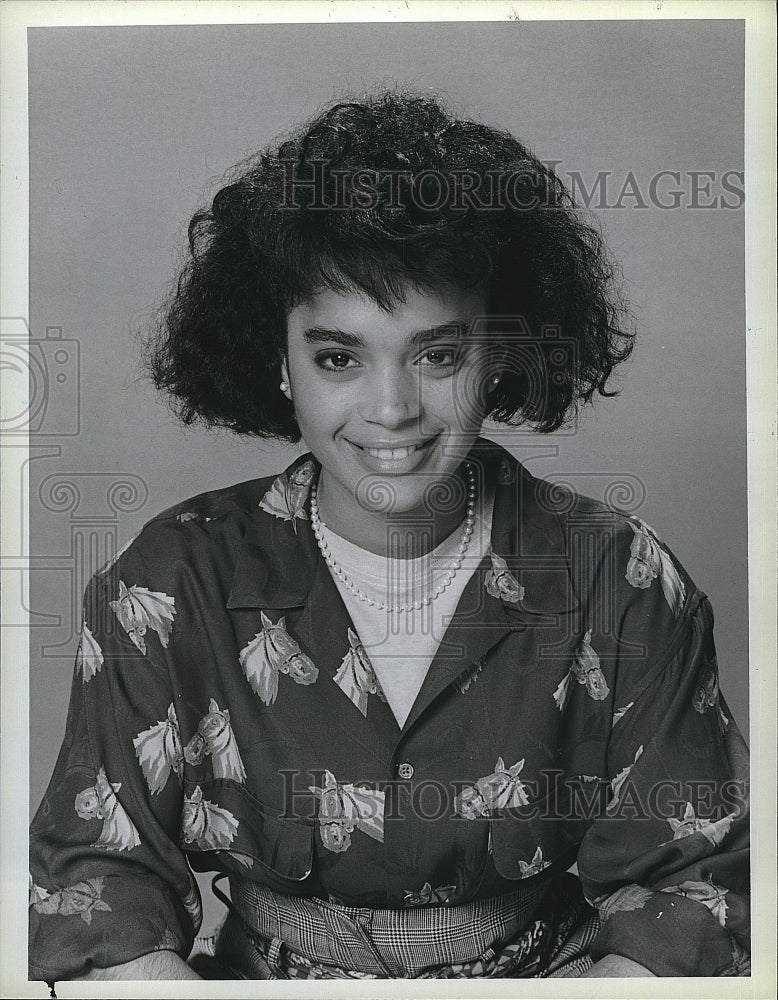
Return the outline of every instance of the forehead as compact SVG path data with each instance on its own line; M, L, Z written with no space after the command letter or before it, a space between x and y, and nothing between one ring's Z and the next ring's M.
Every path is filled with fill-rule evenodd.
M389 339L401 340L418 333L455 325L469 327L472 321L485 314L485 299L481 290L464 290L451 287L434 291L407 288L404 298L387 310L361 291L320 290L291 310L288 319L289 336L303 336L310 329L330 330L357 335L367 342Z

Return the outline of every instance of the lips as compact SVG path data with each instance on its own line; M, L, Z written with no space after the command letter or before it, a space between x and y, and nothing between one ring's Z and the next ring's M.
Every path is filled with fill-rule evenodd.
M424 447L427 442L413 445L389 447L377 447L362 445L355 445L362 451L380 460L401 460L407 458L415 452Z
M390 474L403 474L413 471L428 459L438 439L436 436L425 440L398 443L388 442L361 444L351 441L349 443L361 460L362 464L374 472Z

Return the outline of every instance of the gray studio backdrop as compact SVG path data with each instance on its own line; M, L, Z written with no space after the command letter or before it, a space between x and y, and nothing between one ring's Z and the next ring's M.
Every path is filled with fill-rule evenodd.
M459 111L515 132L575 183L595 211L624 270L642 334L619 398L600 401L576 430L542 438L523 431L505 442L537 474L563 479L589 495L606 496L655 526L715 606L722 684L741 728L747 726L747 537L743 208L743 22L734 21L659 22L375 24L32 29L29 34L31 270L30 324L49 377L49 394L38 409L29 462L31 523L31 807L39 804L63 734L84 586L91 571L155 513L188 495L280 470L297 450L178 426L148 383L138 380L136 331L145 327L173 277L188 218L229 166L342 95L393 82L440 93Z

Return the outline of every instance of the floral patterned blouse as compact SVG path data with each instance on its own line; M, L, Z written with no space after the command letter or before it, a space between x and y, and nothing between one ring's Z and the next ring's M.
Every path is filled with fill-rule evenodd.
M601 927L591 957L613 953L633 959L659 975L737 975L748 962L747 792L744 744L719 690L709 602L647 524L536 479L501 448L481 440L470 458L497 484L490 551L471 577L403 729L399 729L311 532L307 498L318 468L310 455L299 458L284 474L201 495L152 519L87 588L66 735L53 777L32 825L30 977L61 979L167 948L186 958L200 923L201 903L190 869L236 874L285 894L328 898L346 905L385 908L450 905L532 886L576 864L586 897L599 908Z

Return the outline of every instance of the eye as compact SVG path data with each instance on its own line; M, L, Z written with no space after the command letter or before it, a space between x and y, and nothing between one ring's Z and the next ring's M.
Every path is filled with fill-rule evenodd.
M326 371L333 372L342 372L348 370L356 365L356 361L347 354L341 351L330 351L319 355L315 359L317 364Z
M417 362L420 366L441 369L451 368L455 366L459 353L458 349L446 347L438 347L426 351L422 354Z

